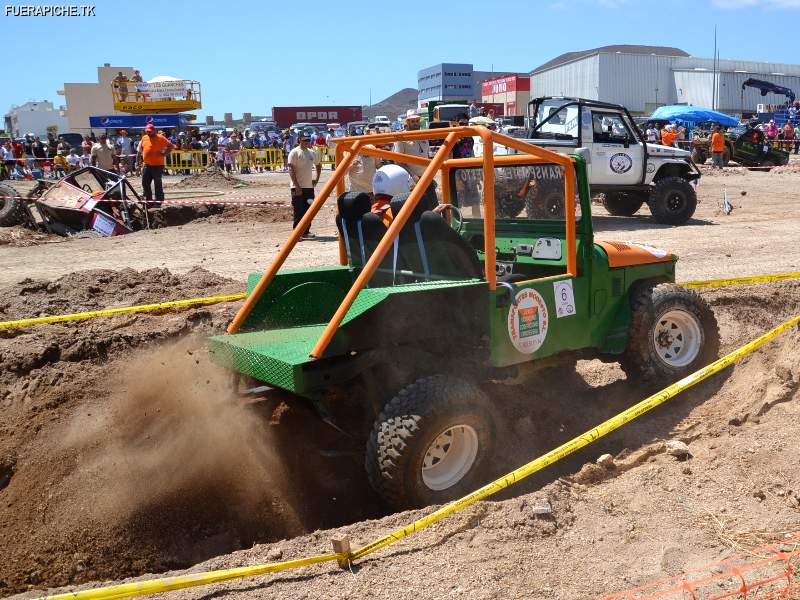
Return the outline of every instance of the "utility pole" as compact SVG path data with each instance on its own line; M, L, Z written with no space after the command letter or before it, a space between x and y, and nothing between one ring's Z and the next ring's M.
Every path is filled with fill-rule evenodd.
M717 26L715 23L714 32L714 50L713 61L714 59L713 67L712 90L712 110L716 110L716 91L717 69Z

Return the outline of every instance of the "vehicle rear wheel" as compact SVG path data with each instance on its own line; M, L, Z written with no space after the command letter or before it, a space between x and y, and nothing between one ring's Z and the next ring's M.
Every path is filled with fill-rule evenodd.
M705 164L707 160L707 157L703 149L699 148L695 148L692 152L692 160L697 164Z
M420 379L405 388L386 405L375 423L367 444L366 467L370 484L392 508L401 509L446 502L462 495L486 483L484 477L495 451L497 437L498 417L485 393L474 382L448 375L435 375Z
M647 379L674 381L691 373L716 359L718 355L720 342L718 325L713 312L707 304L696 292L671 283L645 284L633 292L630 299L631 309L631 322L628 345L620 361L623 370L630 376L636 374Z
M640 209L644 201L639 197L633 194L622 192L607 192L603 194L603 205L610 215L617 216L632 216Z
M22 208L20 194L11 186L4 184L0 184L0 226L8 227L22 223Z
M674 225L682 224L689 220L696 210L697 200L695 189L685 178L677 176L670 176L659 180L652 189L647 203L655 220L660 223Z

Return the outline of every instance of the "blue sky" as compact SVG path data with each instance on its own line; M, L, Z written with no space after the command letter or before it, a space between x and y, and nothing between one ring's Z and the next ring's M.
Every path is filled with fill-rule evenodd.
M64 102L55 92L66 82L94 82L97 66L109 61L112 65L138 67L146 79L163 74L200 80L205 104L199 115L233 112L269 113L273 105L316 104L368 104L371 93L374 103L404 87L416 87L416 71L439 62L472 62L478 70L529 70L561 53L611 44L629 43L676 46L696 56L713 56L713 25L718 24L721 57L800 63L800 45L797 41L800 0L508 0L501 2L440 0L392 2L360 1L321 2L221 0L213 1L96 0L95 17L8 17L0 14L0 41L11 59L3 61L0 112L31 99ZM28 4L45 4L31 0L22 0Z

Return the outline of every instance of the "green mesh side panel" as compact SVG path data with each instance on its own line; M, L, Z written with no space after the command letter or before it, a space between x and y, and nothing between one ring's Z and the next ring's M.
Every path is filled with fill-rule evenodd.
M289 390L298 390L302 388L301 365L310 360L309 354L324 330L324 325L309 326L211 337L208 342L209 351L214 362L277 387Z
M301 393L304 389L303 366L314 361L309 355L328 323L319 323L254 331L211 337L208 342L209 351L213 362L247 375L273 386ZM357 320L393 295L408 294L463 286L486 285L480 279L454 281L422 282L387 287L363 289L346 315L326 354L326 358L343 355L350 351L348 340L353 338L344 330L372 331ZM400 319L413 319L415 315L392 315Z
M366 312L391 295L396 294L410 293L435 289L442 289L473 284L482 284L481 280L476 279L466 280L426 282L411 283L389 287L371 288L363 289L359 294L342 322L342 327L360 315ZM410 318L414 315L401 315L401 317L406 317Z

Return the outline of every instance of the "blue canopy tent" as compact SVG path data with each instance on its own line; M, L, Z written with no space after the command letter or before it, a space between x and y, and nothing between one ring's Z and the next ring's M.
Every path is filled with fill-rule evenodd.
M726 114L702 107L678 105L661 106L654 111L649 120L666 120L672 122L679 122L691 125L702 123L712 122L727 127L732 127L739 124L738 120Z

